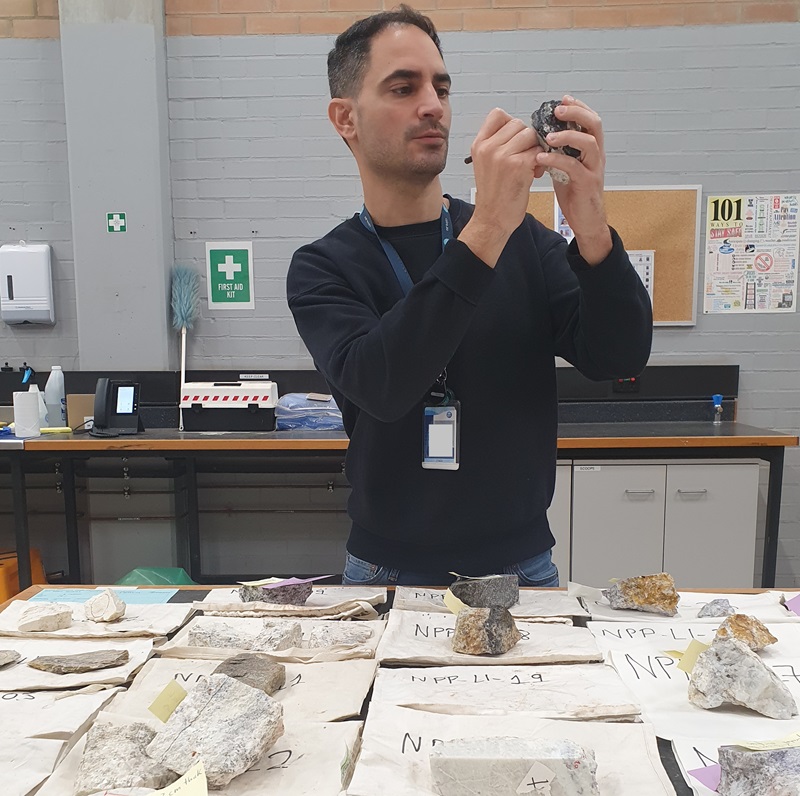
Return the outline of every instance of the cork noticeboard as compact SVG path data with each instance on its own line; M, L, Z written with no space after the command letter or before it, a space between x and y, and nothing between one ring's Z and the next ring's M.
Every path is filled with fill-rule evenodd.
M634 186L605 189L605 202L609 223L620 235L627 250L654 250L653 279L653 307L654 323L658 325L694 325L696 321L697 278L699 263L700 219L702 188L698 185L643 187ZM530 213L550 229L556 229L554 193L551 188L531 191L528 207Z

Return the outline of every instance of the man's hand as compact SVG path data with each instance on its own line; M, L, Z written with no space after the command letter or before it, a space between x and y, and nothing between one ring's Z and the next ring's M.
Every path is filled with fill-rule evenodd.
M498 107L488 114L471 147L476 187L476 206L474 214L458 237L483 261L493 268L511 234L522 222L527 211L531 184L536 176L541 178L546 164L538 164L537 159L543 152L534 130Z
M603 261L611 251L612 243L605 212L603 195L604 183L605 156L602 123L598 114L582 102L567 95L555 110L556 117L561 121L577 123L581 129L549 134L547 144L555 147L570 146L581 151L578 159L555 152L539 152L536 157L536 165L556 168L566 173L570 179L566 184L553 181L554 189L559 205L575 235L581 255L588 264L595 265Z

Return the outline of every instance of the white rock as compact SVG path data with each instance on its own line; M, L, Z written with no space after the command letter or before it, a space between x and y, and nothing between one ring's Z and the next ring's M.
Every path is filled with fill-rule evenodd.
M777 796L800 796L800 747L796 747L773 750L753 751L736 746L723 746L718 749L721 776L718 792L721 796L768 796L773 793Z
M203 760L209 785L214 788L221 788L254 765L284 733L282 705L261 691L223 674L213 674L208 677L200 677L197 684L177 707L164 727L147 747L147 754L162 765L181 774L186 773L199 759Z
M359 626L351 622L343 623L331 621L314 627L310 632L308 646L312 648L322 648L337 645L356 645L363 644L373 636L372 628Z
M299 622L291 621L285 622L270 620L264 620L264 630L254 639L251 649L264 652L284 650L294 647L300 647L302 642L302 629Z
M111 622L120 619L125 615L126 605L112 589L106 589L101 592L87 601L84 605L85 614L87 619L97 622Z
M67 605L55 603L33 603L26 607L21 613L18 626L18 630L22 632L50 632L70 627L72 623L72 609Z
M250 650L257 635L253 633L248 634L224 622L193 625L189 630L187 642L189 646L241 649Z
M725 703L744 706L769 717L779 719L788 719L797 714L797 704L786 686L755 652L751 651L747 645L734 638L716 638L709 649L700 654L691 674L688 690L689 701L704 709L716 708Z
M147 756L144 749L155 735L155 731L142 722L126 725L116 725L109 723L97 723L89 730L84 751L79 766L75 784L75 796L84 796L108 789L127 788L161 788L171 784L179 778L177 774Z
M514 737L494 737L496 738L456 739L434 746L430 755L431 772L435 789L442 796L515 796L529 793L534 794L547 793L551 796L601 796L596 779L597 766L593 752L568 739L525 739Z

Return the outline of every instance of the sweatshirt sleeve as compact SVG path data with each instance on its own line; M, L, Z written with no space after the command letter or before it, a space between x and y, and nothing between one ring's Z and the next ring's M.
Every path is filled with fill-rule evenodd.
M331 385L364 411L383 422L391 422L405 415L419 402L451 359L469 326L477 305L495 273L457 239L452 239L427 274L383 315L368 290L357 290L340 263L333 263L328 254L314 245L302 248L294 255L287 281L288 302L299 332L317 367ZM353 263L354 276L366 266Z
M557 242L544 254L543 265L548 292L556 354L571 363L586 377L595 380L636 376L644 369L650 354L652 339L652 310L649 296L640 278L632 266L619 235L612 228L612 250L604 261L594 266L589 266L581 256L575 239L568 244ZM563 261L565 255L569 268L564 268Z

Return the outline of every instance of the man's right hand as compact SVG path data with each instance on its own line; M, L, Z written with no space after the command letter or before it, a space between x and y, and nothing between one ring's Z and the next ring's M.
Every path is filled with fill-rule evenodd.
M536 156L545 150L539 145L535 130L496 107L488 114L471 147L476 187L476 207L473 215L459 237L476 255L491 267L495 265L511 234L522 222L527 211L530 190L533 180L544 173L544 167L536 164Z

